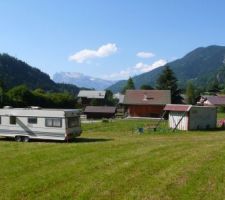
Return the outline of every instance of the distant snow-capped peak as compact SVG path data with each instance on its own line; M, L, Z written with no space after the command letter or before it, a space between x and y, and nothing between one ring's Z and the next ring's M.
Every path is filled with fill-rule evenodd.
M85 75L81 73L75 72L61 72L54 74L53 79L56 82L61 83L65 83L74 84L78 86L79 87L93 88L97 90L103 90L115 83L115 81L106 80Z

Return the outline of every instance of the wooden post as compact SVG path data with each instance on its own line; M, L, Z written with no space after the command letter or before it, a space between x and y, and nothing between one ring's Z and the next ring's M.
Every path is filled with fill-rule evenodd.
M159 121L156 125L154 129L156 132L156 130L160 124L165 115L167 111L164 111Z

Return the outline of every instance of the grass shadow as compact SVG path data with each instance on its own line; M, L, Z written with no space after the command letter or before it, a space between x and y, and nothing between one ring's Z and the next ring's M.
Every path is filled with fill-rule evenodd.
M29 143L37 143L41 142L46 143L87 143L100 142L104 142L111 141L114 139L98 138L76 138L72 140L71 140L67 142L68 141L54 140L38 139L30 139ZM10 142L17 142L13 139L15 138L0 137L0 143L1 141Z
M65 143L65 141L58 140L54 140L40 139L31 139L30 138L29 143L35 143L39 142L48 143ZM16 142L14 138L10 137L0 137L0 143L1 141L10 142ZM21 141L20 143L22 143Z
M112 141L114 140L110 138L106 139L108 138L76 138L71 142L80 143L86 143L101 142L105 142Z

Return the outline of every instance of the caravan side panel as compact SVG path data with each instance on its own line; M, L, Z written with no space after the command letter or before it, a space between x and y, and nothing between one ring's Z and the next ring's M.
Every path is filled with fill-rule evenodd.
M45 124L45 118L37 118L37 124L29 124L28 121L28 117L23 117L15 116L16 118L16 124L10 124L10 116L1 116L0 135L3 136L10 137L14 137L17 135L29 136L30 138L45 139L64 140L65 138L65 118L60 118L62 121L62 126L60 127L46 127Z

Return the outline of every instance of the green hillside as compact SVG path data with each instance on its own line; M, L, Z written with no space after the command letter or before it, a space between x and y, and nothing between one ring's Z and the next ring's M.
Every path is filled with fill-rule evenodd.
M79 88L77 86L69 84L58 84L51 80L48 74L42 72L38 69L33 67L22 61L7 54L0 54L0 80L3 81L4 85L5 88L8 89L18 85L24 84L29 87L28 88L32 89L41 88L48 91L53 91L58 92L63 91L67 91L71 93L75 94L79 92Z
M224 82L224 77L223 79L224 70L220 68L224 65L225 57L225 46L220 46L212 45L214 46L204 47L198 48L189 53L182 58L169 63L168 64L175 73L178 80L178 82L181 87L185 86L186 82L189 80L193 80L196 85L204 85L211 80L216 77L220 81ZM153 86L155 85L155 82L163 69L163 66L153 70L149 72L133 77L133 80L135 84L136 88L140 88L144 84L149 84ZM121 91L126 81L120 81L108 88L114 92Z

